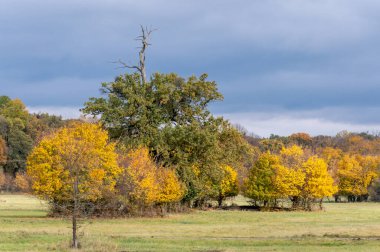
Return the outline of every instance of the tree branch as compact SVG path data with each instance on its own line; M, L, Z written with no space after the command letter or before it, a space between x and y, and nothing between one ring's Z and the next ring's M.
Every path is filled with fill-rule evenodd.
M149 40L151 33L157 30L153 29L140 25L141 31L141 35L135 38L135 40L141 41L141 45L139 53L139 64L138 66L134 65L129 65L119 59L118 61L113 62L121 65L121 66L117 68L124 68L133 69L137 70L140 74L141 76L141 80L142 84L146 84L146 78L145 57L145 52L148 46L150 46Z

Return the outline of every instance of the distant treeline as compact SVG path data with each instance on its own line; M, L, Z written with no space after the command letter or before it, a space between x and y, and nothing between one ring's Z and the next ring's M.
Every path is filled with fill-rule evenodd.
M295 133L289 136L284 136L272 135L267 138L261 138L257 136L247 134L247 131L241 126L237 125L237 127L251 145L259 148L261 152L269 151L274 152L279 152L283 146L298 145L311 151L317 153L322 148L330 147L339 149L346 153L366 155L380 155L380 135L377 133L372 134L367 132L357 133L351 132L344 130L340 132L335 136L329 136L319 135L313 137L306 133Z

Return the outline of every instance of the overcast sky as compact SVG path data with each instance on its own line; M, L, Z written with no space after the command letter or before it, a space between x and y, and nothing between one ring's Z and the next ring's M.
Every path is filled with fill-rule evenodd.
M137 62L137 42L133 39L139 35L139 24L159 29L152 36L152 44L147 53L147 65L149 72L176 72L183 76L209 74L209 79L216 81L225 97L223 102L214 103L211 108L215 114L221 115L261 136L267 136L271 133L285 135L295 132L308 132L313 135L323 134L334 135L341 130L374 132L380 130L380 14L380 0L233 0L197 0L191 1L169 0L110 0L106 1L88 0L43 1L39 0L1 0L0 12L0 94L22 99L31 111L61 114L66 117L77 117L84 102L91 96L99 96L100 83L110 81L125 70L117 69L111 62L120 58L131 64Z

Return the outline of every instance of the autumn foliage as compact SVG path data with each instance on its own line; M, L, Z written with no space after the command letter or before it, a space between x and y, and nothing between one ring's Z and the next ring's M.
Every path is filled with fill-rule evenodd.
M374 180L378 175L377 171L380 161L379 157L370 156L352 155L343 155L343 157L339 160L337 168L337 178L339 185L339 195L343 195L348 197L350 201L354 201L358 197L366 197L368 194L368 188Z
M0 165L2 165L6 163L7 159L7 148L5 140L0 136Z
M46 137L34 148L27 161L27 172L31 179L33 191L38 196L45 199L54 204L64 205L73 201L75 185L78 189L78 198L83 203L89 202L93 205L99 203L100 208L105 206L116 208L121 205L125 209L142 208L166 204L181 201L184 190L173 169L157 166L150 157L147 149L143 147L128 151L119 151L119 159L115 149L115 144L109 142L108 135L99 125L87 123L75 123L67 127L61 129ZM29 182L25 176L20 174L16 177L15 181L20 189L26 189ZM116 204L110 205L116 200Z
M225 165L222 168L223 176L221 182L216 186L220 187L218 189L218 193L217 197L219 208L222 204L224 199L228 197L238 196L239 191L238 179L238 175L237 173L231 166Z
M311 209L311 204L317 200L322 200L324 197L331 196L337 191L332 178L328 172L327 165L324 160L315 156L306 157L304 151L298 146L295 145L281 150L279 155L272 154L268 152L261 155L252 168L249 176L245 182L244 191L245 196L249 197L257 204L262 203L265 207L270 206L277 206L280 200L289 199L292 201L294 207L302 206L306 209Z
M14 185L18 191L24 192L28 192L28 194L31 190L31 182L30 178L27 174L23 173L17 173L14 179Z
M117 156L114 150L116 145L108 142L108 136L107 132L101 129L99 125L84 123L78 123L63 128L45 138L34 148L27 161L27 172L32 180L34 193L39 196L50 201L57 202L64 202L72 199L73 191L73 183L74 177L78 176L79 182L79 191L83 200L95 201L103 196L104 191L113 191L116 184L116 179L121 171L117 163Z
M307 161L302 164L302 172L305 176L304 183L302 187L301 193L301 197L304 201L306 209L311 209L311 203L315 200L319 199L321 204L324 197L332 196L337 192L337 188L334 184L333 178L331 176L328 172L327 166L326 162L322 159L315 156L311 156Z
M129 151L123 156L121 156L119 162L124 171L121 179L119 183L120 185L122 195L126 196L129 204L144 207L151 206L155 204L163 204L177 202L181 200L184 193L184 190L173 169L160 167L155 164L149 155L147 148L141 147L134 150Z
M0 173L0 192L2 188L5 184L6 180L6 178L3 172L1 170Z
M242 194L251 199L254 204L267 207L283 206L286 200L291 207L311 209L314 203L321 204L322 200L334 196L336 200L360 201L367 200L371 193L375 197L379 187L380 137L366 134L339 133L336 137L319 136L313 137L305 133L296 133L286 137L273 135L268 138L255 138L242 134L226 121L212 116L206 108L207 102L193 107L191 102L173 110L182 96L189 96L196 101L205 99L204 94L193 94L189 89L195 80L211 93L211 100L220 97L213 83L205 82L205 79L191 79L182 83L185 89L178 93L167 90L166 81L174 85L178 79L175 75L157 75L154 83L134 87L135 91L120 87L130 87L135 81L127 74L128 79L113 83L106 105L102 97L87 104L87 112L101 115L101 125L81 122L64 122L58 117L46 115L30 115L21 101L2 97L0 107L0 167L5 173L0 172L0 185L3 190L33 191L37 196L53 202L68 202L72 198L74 177L78 178L78 188L81 200L93 204L101 202L102 207L118 209L123 213L151 208L182 204L188 207L202 207L217 203L221 207L226 198ZM126 128L124 120L139 120L142 118L149 121L140 121L136 127ZM155 98L146 105L143 95L148 89ZM129 116L113 117L120 109L130 111ZM27 154L27 173L25 173L25 158ZM122 95L114 101L113 94ZM138 97L133 96L139 90Z
M377 178L380 161L379 156L355 154L333 147L318 148L314 151L309 148L293 144L294 141L301 142L306 146L310 139L307 135L300 134L291 136L289 144L282 144L280 149L267 150L258 155L251 167L246 171L244 167L250 163L244 160L234 161L239 170L234 169L232 158L228 165L217 162L201 162L194 159L187 169L176 169L175 163L165 166L154 160L150 151L143 146L131 148L121 145L116 149L116 144L109 141L108 133L98 124L82 123L73 123L43 138L30 154L27 161L27 174L17 173L13 181L15 188L22 191L28 191L31 185L35 194L52 202L68 202L72 201L74 177L78 180L78 188L81 201L96 203L100 202L109 208L122 209L119 214L143 213L146 209L165 209L184 200L195 187L198 199L207 200L215 200L220 207L226 198L238 195L240 191L256 205L267 207L278 207L287 202L294 208L312 209L314 204L321 205L324 198L335 196L336 200L345 197L350 201L362 200L368 197L370 187ZM226 148L228 142L223 142Z

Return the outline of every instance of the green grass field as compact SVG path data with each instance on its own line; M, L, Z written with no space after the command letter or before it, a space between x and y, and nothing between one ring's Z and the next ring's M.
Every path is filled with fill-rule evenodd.
M330 203L325 205L326 210L319 212L274 212L228 211L219 210L209 211L196 211L190 214L171 215L164 218L99 219L82 221L81 234L82 251L380 251L380 204L376 203L336 204ZM21 195L0 195L0 251L69 251L70 235L70 221L46 217L46 205L33 197Z

